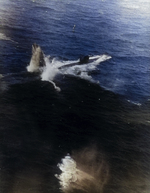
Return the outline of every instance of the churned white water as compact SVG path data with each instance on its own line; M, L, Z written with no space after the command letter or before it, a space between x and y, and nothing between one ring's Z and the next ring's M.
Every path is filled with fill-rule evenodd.
M59 61L59 60L55 58L51 61L50 62L49 57L45 57L46 66L44 67L42 72L41 77L43 81L47 81L51 82L56 90L60 91L60 88L56 86L55 81L56 76L59 74L66 75L70 75L84 79L88 80L92 82L96 82L89 73L97 70L97 67L100 63L105 61L111 58L112 57L104 54L102 55L100 55L92 56L88 59L92 61L86 64L79 64L79 60L69 61Z

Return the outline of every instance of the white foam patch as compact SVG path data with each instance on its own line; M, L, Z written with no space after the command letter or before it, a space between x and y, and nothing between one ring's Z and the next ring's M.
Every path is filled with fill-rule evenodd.
M93 61L91 63L83 64L79 64L79 60L71 61L60 61L54 58L51 62L48 57L45 58L46 66L46 67L43 68L43 73L42 71L41 77L43 81L47 81L51 82L58 91L61 89L55 85L54 80L56 76L57 75L59 74L70 75L82 78L82 79L86 79L92 82L96 82L95 81L89 74L89 72L91 72L97 69L97 65L98 65L102 62L107 60L111 58L112 57L105 54L101 55L92 56L88 59ZM73 65L74 64L76 65ZM71 66L68 66L69 65Z

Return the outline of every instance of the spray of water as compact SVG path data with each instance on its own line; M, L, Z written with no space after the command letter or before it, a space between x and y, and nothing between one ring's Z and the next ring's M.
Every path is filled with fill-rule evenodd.
M61 67L61 62L60 62L54 58L51 62L49 59L49 57L45 57L45 61L46 65L43 69L43 71L41 75L42 81L49 81L52 85L53 83L54 88L58 91L60 91L62 90L58 87L56 85L54 81L55 76L60 73L59 68L60 65Z
M61 188L62 191L66 193L76 192L79 191L91 193L102 193L104 189L104 185L107 184L109 177L109 169L103 155L96 150L98 149L91 147L93 148L86 148L74 153L72 156L68 155L63 158L58 166L61 171L61 175L55 175L58 180L59 180Z
M102 55L92 56L91 57L87 56L88 58L88 60L84 58L84 60L68 61L59 61L59 60L55 58L51 59L50 56L45 56L40 46L36 44L33 44L32 47L32 56L29 64L27 67L28 72L41 72L41 77L42 81L49 81L54 87L57 91L60 91L60 89L55 83L55 79L58 74L66 75L70 75L82 78L82 79L86 79L90 81L95 82L90 74L90 72L94 71L97 69L97 65L98 65L102 62L107 60L111 58L111 57L105 54Z
M45 57L45 61L46 65L43 69L41 76L42 80L51 82L56 90L60 91L60 88L56 86L55 82L54 84L55 77L59 74L66 75L70 75L84 79L88 80L92 82L96 82L92 77L90 74L90 72L95 71L100 63L107 60L111 58L111 57L105 54L103 55L99 55L90 57L89 60L92 61L87 64L79 64L79 60L71 61L60 61L55 58L53 60L49 60L49 57Z

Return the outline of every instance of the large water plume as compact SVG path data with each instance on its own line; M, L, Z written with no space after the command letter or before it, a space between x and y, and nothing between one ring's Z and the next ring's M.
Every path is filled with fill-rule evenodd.
M76 192L101 193L103 192L104 188L104 187L107 183L109 178L109 168L103 154L98 151L95 147L91 147L89 148L85 148L79 151L75 152L74 152L72 156L68 155L64 157L61 161L62 163L57 165L58 166L62 173L60 175L56 175L56 176L59 180L61 188L62 191L66 193Z

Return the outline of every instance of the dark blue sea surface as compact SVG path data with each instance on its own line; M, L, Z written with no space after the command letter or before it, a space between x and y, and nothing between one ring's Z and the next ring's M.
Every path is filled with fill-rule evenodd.
M137 0L133 1L123 0L95 0L91 1L85 0L0 0L0 193L7 193L54 193L64 192L112 193L150 193L150 187L150 73L150 2L146 0ZM89 72L88 76L78 76L69 70L54 77L53 81L62 90L58 92L50 81L43 81L40 74L28 72L26 67L29 65L32 54L32 43L40 45L45 55L55 58L61 63L77 61L80 56L87 55L93 56L106 54L112 58L103 61L93 70ZM77 183L69 189L63 189L55 174L62 173L57 164L68 154L75 159L78 168L94 179L91 183L85 181L89 185L80 184L80 189Z

